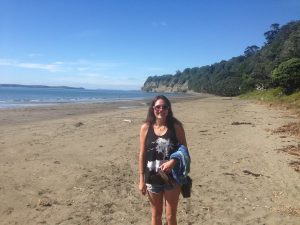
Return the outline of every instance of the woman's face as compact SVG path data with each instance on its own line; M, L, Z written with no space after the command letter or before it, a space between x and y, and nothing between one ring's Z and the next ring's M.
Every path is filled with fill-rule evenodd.
M169 107L165 102L163 99L158 99L155 103L153 107L155 117L158 119L166 119L166 118L168 114Z

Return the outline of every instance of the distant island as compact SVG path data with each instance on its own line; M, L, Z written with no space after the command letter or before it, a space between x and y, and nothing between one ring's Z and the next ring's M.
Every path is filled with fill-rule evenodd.
M55 86L39 85L29 85L13 84L0 84L0 87L19 87L34 88L57 88L72 89L85 89L81 87L77 87L61 86Z

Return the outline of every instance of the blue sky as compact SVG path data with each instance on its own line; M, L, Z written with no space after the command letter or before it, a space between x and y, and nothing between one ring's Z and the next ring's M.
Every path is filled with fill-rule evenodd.
M0 83L36 84L51 85L63 85L95 89L99 88L112 89L140 89L148 76L167 74L174 74L177 70L181 71L188 67L198 67L215 63L235 56L242 55L246 47L250 45L263 46L265 39L263 33L269 30L271 23L277 23L283 25L291 21L300 19L300 0L223 0L83 0L0 0Z

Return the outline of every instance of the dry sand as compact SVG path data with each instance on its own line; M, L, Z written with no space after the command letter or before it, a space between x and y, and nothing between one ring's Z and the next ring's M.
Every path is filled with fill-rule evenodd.
M0 110L0 224L24 224L28 225L43 224L77 225L116 224L150 224L150 208L146 197L140 195L138 191L138 144L140 126L146 115L146 105L141 102L127 103L80 105L27 109ZM191 199L180 199L178 215L178 224L260 224L275 225L300 224L300 173L296 172L288 164L298 158L277 150L290 145L299 146L299 138L281 134L272 134L271 131L287 123L298 121L294 116L285 111L270 109L265 106L233 98L210 97L174 102L173 107L174 115L184 123L188 143L192 158L191 175L193 179L193 190ZM119 108L123 106L137 106L132 108Z

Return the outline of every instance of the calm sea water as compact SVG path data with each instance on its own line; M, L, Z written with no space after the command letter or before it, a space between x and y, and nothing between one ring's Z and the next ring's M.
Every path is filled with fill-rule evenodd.
M48 105L69 103L108 102L118 101L150 99L159 93L149 93L136 90L131 91L115 90L96 90L78 89L56 88L40 88L18 87L0 87L0 109L8 108L31 107L35 106ZM167 96L175 96L181 94L164 94Z

